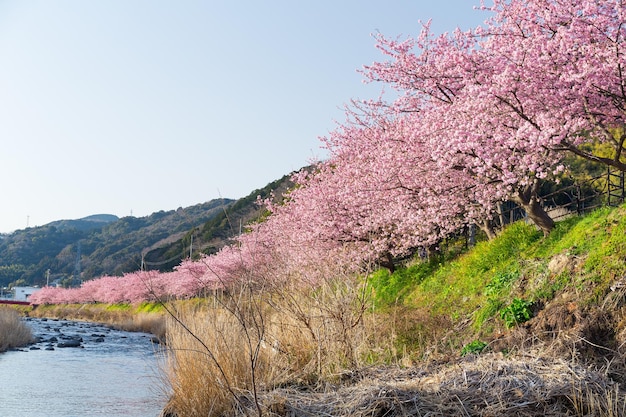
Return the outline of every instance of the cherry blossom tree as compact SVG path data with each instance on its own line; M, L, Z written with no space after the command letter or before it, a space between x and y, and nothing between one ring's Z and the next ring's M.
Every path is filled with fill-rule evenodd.
M490 204L494 197L514 201L524 208L530 218L547 234L555 224L538 202L537 193L541 180L550 177L561 170L561 155L538 143L544 128L541 112L526 108L522 112L510 107L499 93L498 86L502 85L497 78L506 70L507 58L486 51L488 45L479 37L480 30L432 36L427 23L418 38L401 41L391 40L379 34L378 46L390 60L365 67L364 73L370 81L379 81L390 85L400 93L400 97L392 104L399 111L416 114L424 128L421 132L425 139L431 142L438 165L456 169L459 174L472 179L470 183L478 202L488 196Z
M499 87L495 94L513 111L525 117L531 108L537 116L528 120L542 127L543 135L538 145L552 149L569 151L584 158L626 171L626 162L624 158L626 103L625 54L626 42L626 7L621 0L594 1L590 0L496 0L489 10L494 14L485 27L477 32L484 40L484 50L492 56L506 57L506 65L502 66L498 77ZM602 154L589 145L595 143L607 144L612 150L611 154Z
M478 191L472 179L452 166L442 164L432 156L434 152L430 142L423 140L422 134L425 129L421 115L390 110L380 103L364 103L348 112L349 120L322 140L331 154L328 160L298 174L293 181L299 185L289 195L286 204L268 204L272 214L263 224L256 226L255 231L265 233L264 239L292 260L300 259L298 269L303 270L307 259L313 265L320 265L320 258L332 256L336 263L341 260L347 265L368 265L374 262L393 269L393 258L413 253L419 247L432 246L470 222L476 222L490 215L485 203L490 196L486 193L477 201Z

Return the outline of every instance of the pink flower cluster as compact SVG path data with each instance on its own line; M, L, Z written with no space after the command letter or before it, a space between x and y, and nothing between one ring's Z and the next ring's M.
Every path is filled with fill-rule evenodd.
M86 281L78 288L45 287L33 294L29 300L34 304L57 304L80 303L138 303L153 300L166 300L173 297L180 298L185 298L198 295L202 289L209 289L215 286L200 263L190 263L186 260L174 272L162 273L155 271L140 271L119 276L104 276L100 278Z

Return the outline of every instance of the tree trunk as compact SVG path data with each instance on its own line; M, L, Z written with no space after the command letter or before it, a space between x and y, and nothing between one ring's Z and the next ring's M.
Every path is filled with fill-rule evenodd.
M428 246L427 248L427 252L428 260L432 261L441 257L441 250L439 246L440 241L436 243Z
M516 194L510 199L524 209L528 217L544 234L546 237L554 227L554 221L543 208L540 203L538 197L539 181L535 180L533 184L518 190Z
M395 270L395 266L394 264L392 255L388 252L379 260L379 265L389 270L390 274L393 274Z
M469 248L474 247L476 243L476 226L473 222L467 226L467 235L466 246Z
M496 233L494 229L493 224L494 223L487 219L481 223L480 228L480 229L484 231L489 241L496 237Z
M500 229L504 228L507 223L505 217L504 218L503 206L502 202L498 202L496 205L496 210L500 224Z

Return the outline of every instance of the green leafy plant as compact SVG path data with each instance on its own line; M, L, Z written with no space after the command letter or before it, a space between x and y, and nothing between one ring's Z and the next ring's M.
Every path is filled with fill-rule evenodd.
M505 288L510 287L511 283L519 278L519 272L515 271L508 271L506 272L500 272L496 273L492 279L485 287L485 295L488 297L492 297L496 296Z
M465 356L468 354L480 354L486 347L487 345L488 344L484 342L479 340L475 340L475 341L469 343L464 346L461 351L461 356Z
M485 285L483 293L487 297L486 301L474 314L474 328L479 329L485 321L492 317L500 311L504 304L503 300L510 290L512 283L518 279L520 275L519 271L515 269L516 270L499 271L495 273L489 282Z
M518 324L523 323L527 321L533 317L532 307L532 303L523 299L515 298L511 304L502 310L500 312L500 316L504 321L507 328L511 328Z

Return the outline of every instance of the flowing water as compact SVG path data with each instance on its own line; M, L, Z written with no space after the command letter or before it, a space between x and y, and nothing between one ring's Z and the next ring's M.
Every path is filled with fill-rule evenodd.
M158 390L161 385L158 373L158 346L152 343L150 335L143 333L132 333L114 330L102 325L59 320L28 319L28 323L39 342L25 349L0 354L0 417L81 417L98 416L121 417L157 417L165 402L165 395ZM79 347L62 347L75 345Z

